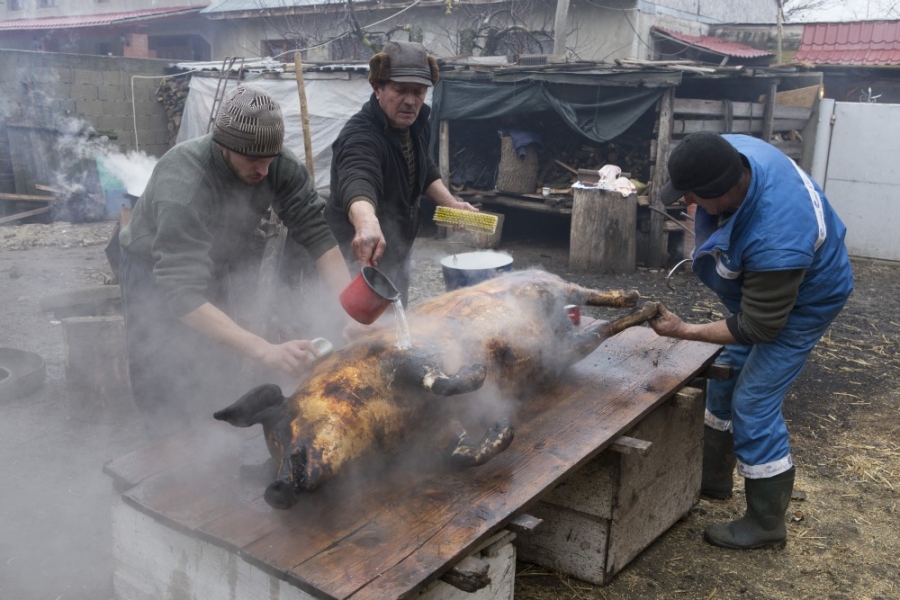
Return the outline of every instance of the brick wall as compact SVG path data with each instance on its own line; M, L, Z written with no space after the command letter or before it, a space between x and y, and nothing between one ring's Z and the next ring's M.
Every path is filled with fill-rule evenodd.
M10 191L11 179L10 151L6 123L28 123L53 126L61 122L75 123L82 121L95 129L98 133L110 135L111 142L123 152L138 149L150 155L161 156L169 147L167 142L168 122L163 105L156 100L156 91L161 81L159 77L134 79L132 92L132 76L161 76L169 62L160 60L23 51L0 49L0 191Z

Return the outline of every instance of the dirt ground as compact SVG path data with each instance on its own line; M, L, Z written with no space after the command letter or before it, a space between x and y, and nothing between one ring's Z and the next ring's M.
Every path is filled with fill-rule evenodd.
M713 548L701 539L706 524L742 515L745 500L740 489L730 501L703 501L632 562L609 585L601 588L523 562L518 565L515 595L520 600L571 599L769 599L826 598L830 600L900 598L898 491L900 487L900 398L895 388L900 372L900 264L854 260L856 289L847 307L818 347L785 402L797 472L796 492L788 513L788 542L785 549L741 552ZM38 353L48 365L44 386L29 395L0 402L0 599L103 600L112 597L112 545L109 518L110 483L100 468L107 461L148 443L136 413L125 411L110 422L84 420L70 410L66 386L64 346L60 322L40 309L40 300L55 292L104 283L111 275L103 250L113 224L55 224L0 227L0 346ZM538 266L594 288L637 288L647 299L658 299L690 322L721 318L722 305L687 271L673 276L673 290L666 286L666 271L641 269L629 277L568 273L567 248L551 225L514 235L505 234L501 250L513 255L515 268ZM417 243L411 303L444 290L438 258L470 249L425 236ZM585 309L588 316L605 316Z

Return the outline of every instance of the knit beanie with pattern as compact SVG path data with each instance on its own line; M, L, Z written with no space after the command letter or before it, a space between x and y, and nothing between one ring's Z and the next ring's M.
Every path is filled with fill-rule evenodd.
M224 98L216 119L213 134L214 141L239 154L251 157L272 157L281 153L284 139L284 124L280 107L274 99L261 89L252 85L242 84L233 90Z

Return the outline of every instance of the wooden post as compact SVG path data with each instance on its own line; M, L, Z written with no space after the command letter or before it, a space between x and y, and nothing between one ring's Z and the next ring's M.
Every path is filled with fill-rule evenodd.
M764 120L761 137L764 141L768 142L771 140L774 128L774 116L777 92L779 81L778 79L773 79L770 84L769 94L766 99L765 107Z
M650 205L659 211L651 211L650 218L650 227L647 256L647 267L666 267L668 250L664 245L664 218L662 213L666 210L659 198L659 191L668 178L667 163L672 136L674 107L674 87L667 90L661 98L659 105L658 137L651 191L649 195Z
M308 108L302 71L301 53L299 51L294 53L294 65L299 97L301 113L302 128L304 136L305 164L314 183L314 173L311 138L309 127L309 121Z
M636 266L636 231L637 197L635 193L625 198L619 193L596 189L575 189L571 221L570 240L569 268L573 270L585 271L589 270L603 273L634 273Z
M439 165L442 181L449 191L450 188L450 154L449 131L449 122L443 119L440 123Z
M273 210L268 223L268 239L265 247L257 280L256 298L253 303L254 311L249 320L248 330L268 340L268 331L267 324L276 288L287 235L287 228ZM303 79L301 54L299 51L294 53L294 66L299 98L304 145L305 164L314 187L315 179L312 148L307 101ZM251 359L245 359L242 366L242 376L245 382L253 382L258 371L257 366Z
M569 0L557 0L556 10L554 24L554 55L566 56L566 28L567 18L570 2Z

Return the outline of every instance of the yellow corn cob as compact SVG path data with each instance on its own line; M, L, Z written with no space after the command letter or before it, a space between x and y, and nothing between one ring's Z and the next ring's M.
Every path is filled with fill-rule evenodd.
M435 210L434 222L441 224L459 226L472 230L483 231L491 234L495 233L498 221L498 216L479 212L475 212L439 206Z

